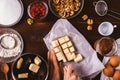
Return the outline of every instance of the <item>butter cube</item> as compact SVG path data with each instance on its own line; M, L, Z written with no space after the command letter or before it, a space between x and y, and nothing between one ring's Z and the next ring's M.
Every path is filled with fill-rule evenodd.
M34 62L36 65L40 65L42 61L41 60L37 55L34 60Z
M70 41L68 42L67 43L68 48L69 47L73 46L71 41Z
M52 44L53 49L54 48L58 46L59 46L59 44L57 40L55 40L51 42Z
M74 60L75 56L76 58L75 53L67 53L69 54L65 54L67 58L68 61Z
M69 49L67 48L62 51L66 54L70 53Z
M58 47L54 48L55 53L57 53L61 51L61 47L59 45Z
M37 73L40 67L41 66L39 66L35 64L31 63L29 67L29 70L35 73Z
M57 53L56 52L56 56L58 60L58 61L62 61L62 59L64 63L65 62L67 61L63 53L61 52Z
M18 78L28 78L28 73L20 73L22 74L18 74Z
M65 43L61 45L62 49L63 49L67 48L67 44Z
M73 46L69 48L70 52L74 52L75 50L75 48Z
M64 36L64 38L66 42L70 40L68 36Z
M23 58L20 58L17 62L17 67L16 65L17 69L20 69L23 63Z
M58 39L59 43L61 44L65 43L65 41L63 37L62 37Z
M75 59L74 60L75 62L79 62L84 58L80 55L82 54L77 54Z

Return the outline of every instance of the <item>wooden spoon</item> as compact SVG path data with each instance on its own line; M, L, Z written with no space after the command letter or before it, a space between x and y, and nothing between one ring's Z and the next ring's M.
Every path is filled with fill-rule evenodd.
M8 80L8 75L7 74L9 70L9 68L8 64L2 64L1 66L1 70L5 75L5 80Z

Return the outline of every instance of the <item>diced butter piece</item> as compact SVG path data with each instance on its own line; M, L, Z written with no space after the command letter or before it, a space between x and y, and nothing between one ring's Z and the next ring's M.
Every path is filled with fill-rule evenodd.
M59 43L61 44L65 43L65 41L63 37L62 37L58 39Z
M40 65L42 61L41 60L37 55L34 60L34 62L36 65Z
M75 62L79 62L84 58L80 55L82 54L77 54L75 59L74 60Z
M66 54L70 53L69 49L67 48L62 51Z
M75 50L75 48L73 46L69 48L70 52L74 52Z
M53 49L54 48L58 46L59 46L59 44L57 40L55 40L51 42L52 44Z
M16 65L17 69L20 69L23 63L23 58L20 58L17 62L17 67Z
M74 60L75 56L76 58L75 53L67 53L69 54L65 54L67 58L68 61Z
M70 40L68 36L64 36L64 38L66 42Z
M55 53L57 53L61 51L61 47L59 45L58 47L54 48Z
M35 73L37 73L40 67L41 66L39 66L35 64L31 63L29 67L29 70Z
M66 62L67 61L63 53L61 52L57 53L56 54L58 61L61 61Z
M68 42L67 43L68 48L69 47L73 46L71 41L70 41Z
M20 73L22 74L18 74L18 78L28 78L28 73Z
M67 48L67 44L65 43L61 45L62 49L63 49Z

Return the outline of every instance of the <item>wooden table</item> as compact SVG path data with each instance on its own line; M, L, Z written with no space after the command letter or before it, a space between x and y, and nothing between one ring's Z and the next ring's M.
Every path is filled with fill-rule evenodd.
M35 22L32 26L28 25L26 21L29 17L27 13L27 8L29 4L36 0L22 0L22 1L24 5L24 14L22 18L19 23L11 27L20 33L23 39L24 43L24 47L23 54L26 53L33 53L38 54L42 56L47 60L47 52L48 50L43 40L43 37L49 32L53 25L57 20L58 18L52 14L50 10L49 11L48 15L45 20L37 22ZM118 26L114 31L112 35L109 36L112 37L115 39L119 38L120 36L120 20L117 20L107 15L106 15L103 17L98 16L94 10L93 1L99 1L97 0L85 0L85 2L84 7L82 11L78 16L74 18L69 20L78 31L83 34L83 35L88 41L91 44L92 48L94 43L98 38L103 37L98 32L98 30L97 30L100 23L104 21L108 21ZM119 5L120 1L118 0L104 0L107 2L109 9L120 13L120 7ZM81 17L85 14L87 14L89 17L90 18L94 20L93 29L92 31L88 31L87 29L87 25L86 21L83 21ZM100 74L94 79L92 80L99 80ZM48 0L43 0L47 3ZM10 72L9 73L9 77L11 77ZM9 65L10 67L12 63L10 63ZM0 71L0 75L4 75L1 73ZM4 80L5 79L1 79L0 77L0 80Z

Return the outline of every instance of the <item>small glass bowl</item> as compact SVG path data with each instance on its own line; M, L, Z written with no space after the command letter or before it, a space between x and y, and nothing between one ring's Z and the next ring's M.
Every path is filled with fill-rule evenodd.
M29 5L27 10L29 17L35 20L41 20L45 18L46 18L46 17L48 13L48 7L46 3L42 1L35 1L30 4Z
M56 9L56 7L59 7L57 6L55 7L56 4L54 2L55 0L49 0L48 1L48 2L50 9L53 14L59 18L71 19L72 18L76 17L78 15L80 15L78 14L82 11L84 4L84 0L72 0L75 1L79 1L80 2L80 6L78 11L74 11L74 14L70 16L61 17L59 14L60 14ZM71 0L65 0L67 1L73 1ZM62 0L57 0L55 1L60 1ZM61 6L66 6L67 5L63 5ZM60 8L63 9L65 8ZM60 6L62 5L58 5ZM74 6L76 6L75 4ZM70 9L69 7L68 9ZM69 6L69 5L68 4L68 6ZM63 0L63 1L64 1L64 0Z
M118 46L116 41L112 38L108 37L102 37L102 38L96 41L94 45L94 46L96 50L96 52L97 52L102 55L107 57L115 55L117 51Z
M29 76L27 76L29 77L21 80L47 80L48 78L49 72L49 68L47 63L45 59L39 55L31 53L23 53L25 54L21 55L22 56L18 58L12 65L12 71L11 71L13 79L15 80L19 80L18 75L18 74L23 73L28 73ZM29 67L31 63L35 63L34 62L35 57L39 57L41 60L42 61L40 65L37 66L41 66L40 67L37 73L35 73L29 70ZM20 58L23 58L23 62L20 69L18 69L16 68L17 64L17 63Z
M24 44L23 45L23 40L21 36L16 30L9 28L1 28L0 31L0 63L9 63L15 61L18 57L19 59L19 57L21 54L23 50ZM13 40L8 42L9 41L6 40ZM10 39L7 39L8 38Z

